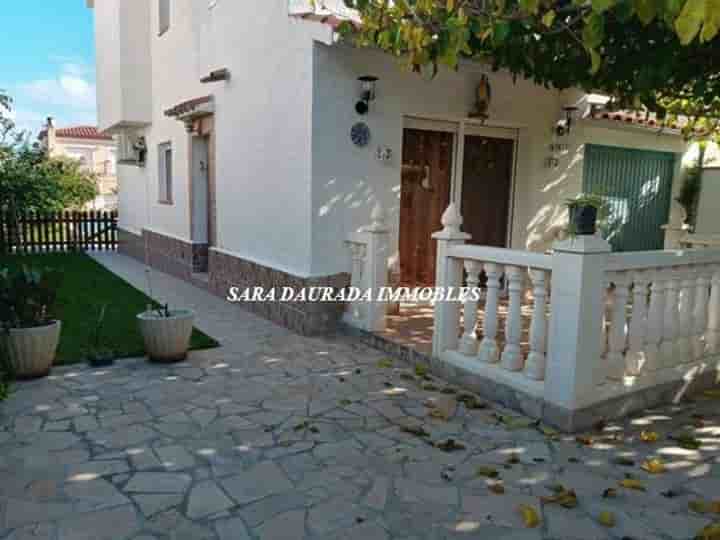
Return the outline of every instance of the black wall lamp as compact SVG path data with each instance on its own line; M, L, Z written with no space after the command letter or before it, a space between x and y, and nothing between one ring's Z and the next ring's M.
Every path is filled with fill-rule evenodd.
M379 79L374 76L367 75L358 78L361 87L360 100L356 103L355 108L356 112L360 115L368 114L370 103L376 99L376 84Z
M561 137L569 135L571 131L573 124L575 115L579 108L575 106L564 106L563 110L565 114L565 119L558 122L556 126L556 135Z

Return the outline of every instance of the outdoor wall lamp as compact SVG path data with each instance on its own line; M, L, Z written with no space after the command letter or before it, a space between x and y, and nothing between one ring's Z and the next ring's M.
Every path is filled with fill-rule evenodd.
M557 136L562 137L570 134L574 120L574 116L578 109L578 107L574 106L564 106L563 110L565 114L565 119L559 121L556 125L555 131Z
M379 79L374 76L366 75L358 78L360 85L361 92L360 95L360 100L356 103L355 108L356 112L360 115L364 115L368 113L370 103L376 99L376 84Z

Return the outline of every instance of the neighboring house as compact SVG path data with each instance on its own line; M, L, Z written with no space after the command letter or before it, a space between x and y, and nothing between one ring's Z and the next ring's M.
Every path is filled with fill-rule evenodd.
M311 1L266 0L252 5L232 0L87 0L95 10L99 129L119 138L121 250L184 279L207 282L211 291L225 297L229 286L346 285L351 263L346 241L348 234L367 224L377 202L384 207L390 229L393 280L408 284L428 284L434 281L435 248L431 233L440 229L440 217L451 200L458 202L473 243L543 251L562 233L567 217L563 201L584 191L603 192L612 204L610 239L618 250L661 249L681 160L688 147L677 131L659 129L653 120L636 114L606 112L597 96L549 90L479 64L465 63L458 72L443 71L432 81L402 71L391 55L336 43L335 30L340 19L310 6ZM338 313L334 306L277 303L252 306L263 314L300 332L314 333L331 327ZM358 113L356 103L367 95L359 76L378 77L367 115ZM491 89L486 121L471 117L477 110L476 92L487 94L486 79Z
M118 209L117 144L111 135L100 133L96 126L76 126L61 128L56 127L52 118L48 118L46 125L40 133L38 138L42 147L47 151L50 156L63 156L79 160L84 170L95 173L98 180L98 196L91 202L87 204L87 209L108 211Z

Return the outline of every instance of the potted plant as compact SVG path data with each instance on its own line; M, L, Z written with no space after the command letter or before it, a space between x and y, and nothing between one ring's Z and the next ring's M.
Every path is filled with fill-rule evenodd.
M98 318L90 338L90 342L85 354L86 360L91 367L108 367L114 363L115 356L115 352L111 349L102 345L102 330L104 322L107 305L106 303L101 308Z
M597 230L597 221L604 218L606 204L603 197L597 194L581 194L575 198L566 200L566 205L569 210L569 233L574 236L579 235L594 235Z
M170 309L168 304L161 304L152 299L144 312L137 315L140 329L148 359L152 362L165 363L171 363L183 361L187 356L194 323L195 311L188 309ZM148 267L146 271L147 288L148 295L151 299L154 297L152 288L151 271Z
M151 362L166 363L180 362L186 359L189 348L195 314L193 310L187 309L181 309L171 310L167 304L162 305L157 304L148 306L147 310L137 316L147 355Z
M0 325L2 332L2 342L7 354L8 366L14 376L20 379L41 377L48 374L54 361L61 331L61 322L56 318L57 296L62 277L60 271L52 269L41 270L25 267L14 273L5 268L0 273Z

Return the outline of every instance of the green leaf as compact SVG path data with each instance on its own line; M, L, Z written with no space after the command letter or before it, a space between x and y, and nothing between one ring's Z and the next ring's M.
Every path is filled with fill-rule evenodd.
M605 36L604 29L604 20L603 16L597 13L592 13L585 18L585 24L582 35L584 43L588 49L595 49L601 45Z
M591 68L590 72L594 75L598 72L602 64L602 58L598 52L594 49L590 49L589 52L591 59Z
M546 12L542 18L542 22L548 29L552 26L554 21L556 17L556 14L554 10L550 10Z
M539 9L540 4L540 0L519 0L519 5L522 10L528 13L537 14Z
M493 38L495 43L500 44L504 42L510 33L510 24L506 21L499 21L494 24L493 30Z
M616 2L615 0L592 0L592 8L594 12L598 13L602 13L606 11L612 7Z
M720 28L720 0L706 0L705 16L705 20L700 37L701 42L707 42L712 40L717 35Z
M682 44L687 45L696 37L704 20L705 12L705 0L687 0L685 5L675 23L675 30Z
M659 4L658 0L634 0L635 11L638 17L643 24L647 25L654 19L657 14L658 4Z

